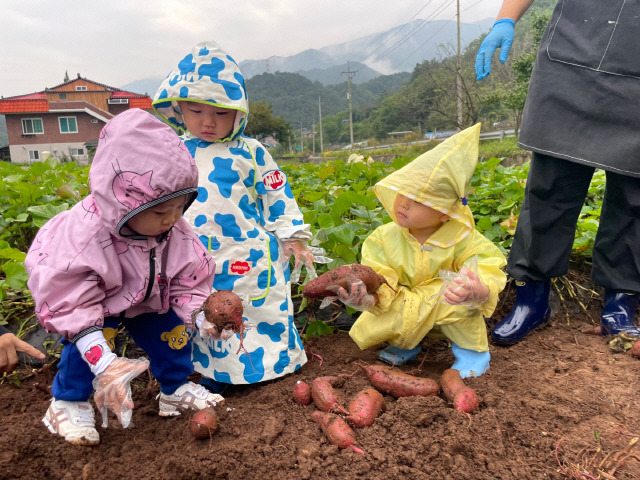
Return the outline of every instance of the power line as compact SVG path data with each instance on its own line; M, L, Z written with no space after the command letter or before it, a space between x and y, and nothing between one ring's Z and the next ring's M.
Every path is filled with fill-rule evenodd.
M391 35L386 38L372 51L368 53L364 60L359 63L364 63L367 59L375 54L379 50L389 41L398 34L406 27L408 27L409 23L415 18L416 18L419 13L430 4L432 0L428 0L416 13L411 16L408 20L404 21L401 27L396 29Z
M446 25L446 23L432 35L424 41L415 49L410 53L401 61L396 64L398 66L402 65L405 61L412 57L417 51L422 49L424 46L426 44L438 34ZM462 10L463 12L475 6L484 0L480 0L475 3ZM453 20L456 16L455 14L454 16L449 18L449 20Z
M418 31L425 27L428 23L428 22L441 13L441 11L453 4L457 0L448 0L450 1L445 0L445 2L439 6L436 10L417 27L415 28L406 35L400 39L397 43L378 55L372 60L366 63L365 62L365 66L370 66L374 63L382 58L406 42L406 40Z

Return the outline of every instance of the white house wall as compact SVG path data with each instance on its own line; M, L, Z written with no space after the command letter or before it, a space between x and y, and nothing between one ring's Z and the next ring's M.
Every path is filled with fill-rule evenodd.
M47 152L56 159L62 160L66 157L67 160L73 160L81 164L88 164L88 154L87 149L84 143L73 143L40 144L20 145L10 145L9 150L11 159L11 163L32 163L35 161L44 161ZM40 160L30 160L29 155L29 151L39 151ZM77 155L72 157L70 153L71 149L83 149L84 155Z

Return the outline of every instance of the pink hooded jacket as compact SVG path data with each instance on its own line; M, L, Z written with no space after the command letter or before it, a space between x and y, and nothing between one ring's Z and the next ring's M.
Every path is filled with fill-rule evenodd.
M181 195L191 195L185 211L197 195L198 172L193 159L174 131L152 115L140 109L130 109L116 116L103 127L89 175L91 194L70 209L55 216L40 229L26 256L25 265L30 276L28 282L34 300L37 317L48 332L54 331L71 341L102 328L104 317L122 315L127 318L150 312L166 313L171 307L186 324L191 324L191 314L201 306L211 292L215 268L215 263L185 220L181 218L168 233L153 238L140 235L128 229L126 222L136 214L148 208Z

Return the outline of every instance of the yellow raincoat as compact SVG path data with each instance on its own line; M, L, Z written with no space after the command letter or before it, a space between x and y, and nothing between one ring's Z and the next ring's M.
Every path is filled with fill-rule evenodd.
M497 247L476 230L471 210L466 204L466 192L477 163L480 123L453 136L377 183L375 187L376 195L394 221L378 228L364 242L362 250L363 263L384 276L397 293L384 284L378 291L379 301L371 310L362 313L350 330L350 335L362 350L385 341L401 349L413 349L427 335L445 337L462 348L478 351L488 351L488 342L484 316L489 317L495 309L499 294L506 284L506 276L502 269L506 264L505 257ZM454 306L437 300L443 281L439 276L439 269L457 272L477 255L477 273L490 290L489 298L476 308L460 305ZM450 216L450 221L445 223L422 245L404 228L395 223L394 202L397 194L402 194Z

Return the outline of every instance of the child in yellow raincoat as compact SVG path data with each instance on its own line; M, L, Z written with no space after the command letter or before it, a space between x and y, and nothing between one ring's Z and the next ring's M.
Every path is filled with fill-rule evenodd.
M362 263L371 267L386 278L392 288L383 284L374 295L368 294L362 282L353 284L348 292L341 288L337 293L338 299L347 305L364 311L350 330L350 335L360 348L365 349L387 341L390 345L379 353L379 359L398 365L413 360L420 351L419 344L426 335L446 338L451 341L455 361L452 368L459 370L462 377L479 376L489 368L490 357L485 317L489 317L495 309L499 294L506 284L506 276L502 269L506 263L505 257L497 247L476 230L471 210L467 205L466 192L477 163L480 123L453 136L374 185L376 194L393 221L378 228L367 238L362 247Z

